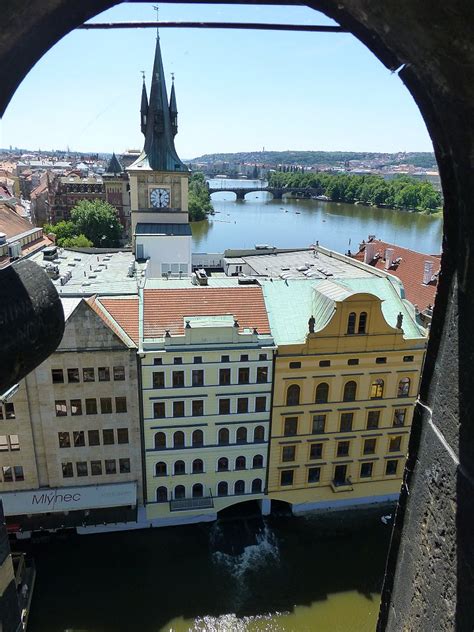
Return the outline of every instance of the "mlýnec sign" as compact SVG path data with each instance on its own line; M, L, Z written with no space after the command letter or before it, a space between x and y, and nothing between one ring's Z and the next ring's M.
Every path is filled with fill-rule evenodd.
M56 488L43 488L31 491L2 493L0 497L3 503L4 511L6 516L80 510L121 506L136 505L136 482L131 482L105 485Z

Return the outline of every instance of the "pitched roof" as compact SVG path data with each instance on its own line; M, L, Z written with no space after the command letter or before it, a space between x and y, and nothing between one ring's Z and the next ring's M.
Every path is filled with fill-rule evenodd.
M256 286L227 288L191 287L180 289L156 289L144 290L144 338L162 337L167 329L172 334L179 335L184 333L184 318L188 316L216 316L230 314L237 320L241 331L245 328L256 328L260 334L270 334L270 329L263 296L262 289Z
M106 170L107 175L108 174L119 174L123 172L123 168L116 156L115 153L113 153Z
M0 232L6 233L7 239L9 239L33 229L34 227L29 221L21 216L6 204L0 202Z
M122 339L124 339L124 332L138 346L139 333L138 320L138 296L132 297L109 298L101 297L91 297L88 301L89 304L104 321ZM105 308L106 312L100 308Z

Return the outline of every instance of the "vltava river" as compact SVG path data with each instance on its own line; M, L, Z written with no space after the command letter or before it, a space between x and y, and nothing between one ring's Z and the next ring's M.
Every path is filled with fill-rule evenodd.
M379 239L430 254L439 254L442 240L442 219L421 214L340 203L335 203L312 200L272 200L271 195L264 192L249 193L244 201L236 201L233 193L217 192L211 197L216 214L205 221L192 224L193 240L193 252L221 252L229 248L253 248L255 244L267 244L282 248L305 247L317 240L323 246L344 253L350 248L354 252L362 240L373 234ZM260 186L260 181L238 180L211 180L210 185L216 187L234 186L241 187Z

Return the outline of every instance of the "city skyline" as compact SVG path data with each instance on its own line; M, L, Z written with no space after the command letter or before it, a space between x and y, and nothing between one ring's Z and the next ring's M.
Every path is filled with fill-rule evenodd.
M171 72L175 73L179 120L179 132L176 142L178 153L187 160L209 153L289 149L391 152L406 151L432 151L431 141L415 103L397 75L385 69L367 49L350 34L170 29L162 29L160 33L168 90L171 84ZM7 109L2 123L0 145L34 148L97 152L122 152L129 148L142 149L143 141L139 127L140 71L145 70L148 87L151 79L151 53L154 48L155 34L152 29L122 31L76 31L65 37L38 62L18 89ZM250 21L333 24L328 18L306 7L232 7L165 5L160 10L160 20ZM96 17L94 21L152 20L153 14L149 3L118 6Z

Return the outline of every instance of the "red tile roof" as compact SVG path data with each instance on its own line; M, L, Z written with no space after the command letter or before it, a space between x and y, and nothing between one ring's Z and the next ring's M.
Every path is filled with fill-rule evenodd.
M184 316L213 316L230 314L238 321L241 331L245 328L257 328L259 333L270 333L270 329L262 291L259 286L241 287L190 287L181 289L152 289L144 291L144 337L162 337L167 329L172 334L184 334Z
M139 332L138 323L138 297L134 296L129 298L95 298L95 300L88 300L89 304L104 321L110 327L122 338L122 334L116 327L117 323L133 341L138 345ZM110 315L110 320L94 302L99 302L107 311Z
M9 206L6 204L0 202L0 232L6 233L7 239L28 231L34 228L30 221L22 217Z
M381 255L368 264L378 269L385 270L385 250L391 247L394 251L393 259L402 258L399 263L390 267L387 271L401 280L405 289L405 295L408 300L422 311L430 305L433 306L437 290L437 286L438 282L437 278L440 268L440 255L428 255L379 240L375 239L371 241L376 244L375 252ZM427 260L433 263L433 274L437 279L427 285L423 284L424 264ZM360 261L364 261L365 244L362 244L360 250L353 257Z

